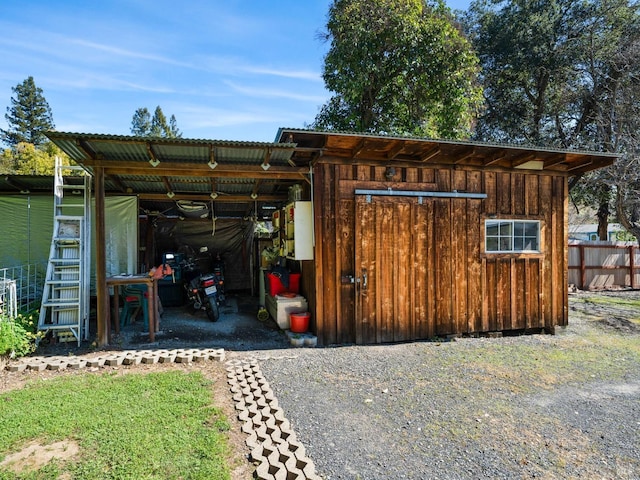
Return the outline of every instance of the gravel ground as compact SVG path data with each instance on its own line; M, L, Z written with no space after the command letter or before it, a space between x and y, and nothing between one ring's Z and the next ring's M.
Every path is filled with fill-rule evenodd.
M261 368L319 474L326 479L432 479L527 478L640 479L640 291L601 294L583 293L570 296L570 325L562 334L496 338L471 338L452 341L290 350L284 356L281 351L257 351Z

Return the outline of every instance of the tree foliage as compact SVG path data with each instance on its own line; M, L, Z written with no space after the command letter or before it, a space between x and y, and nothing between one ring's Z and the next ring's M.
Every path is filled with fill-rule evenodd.
M28 143L20 143L12 149L5 149L0 156L0 174L35 175L54 175L55 164L54 160L56 156L61 157L63 165L69 165L73 163L70 158L55 145L51 142L48 142L38 149L35 145Z
M467 31L478 53L481 63L486 109L478 122L475 138L483 140L621 153L622 157L613 167L590 173L579 183L572 181L572 197L595 205L600 222L600 231L606 236L606 223L610 212L615 210L621 223L626 226L625 209L613 205L614 198L629 200L634 197L625 191L638 180L639 170L628 166L634 164L638 151L636 137L640 99L640 32L637 2L625 0L551 0L543 2L534 0L503 1L499 0L478 0L473 2L465 20Z
M138 136L161 137L168 138L179 138L183 136L178 128L175 116L172 114L168 123L167 120L160 106L157 105L152 118L148 109L144 107L137 109L133 116L131 128L131 134Z
M29 143L39 147L48 141L43 133L54 128L53 116L49 105L44 96L42 89L36 86L34 79L30 76L20 84L12 88L15 96L11 98L11 106L7 108L6 118L8 125L7 130L0 130L2 140L10 147L14 147L21 143Z
M478 70L478 61L470 45L454 23L450 10L440 1L428 3L423 0L334 0L329 11L326 33L322 37L331 44L325 59L323 77L326 87L334 94L317 115L312 126L316 128L381 133L456 138L469 137L481 100L481 89L476 81Z

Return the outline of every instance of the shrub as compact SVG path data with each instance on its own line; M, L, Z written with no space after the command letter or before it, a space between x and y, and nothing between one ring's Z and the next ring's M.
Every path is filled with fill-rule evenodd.
M15 319L11 319L0 315L0 356L6 355L12 358L24 356L32 352L36 349L36 341L39 337L37 330L37 311L33 311L26 313L19 313Z

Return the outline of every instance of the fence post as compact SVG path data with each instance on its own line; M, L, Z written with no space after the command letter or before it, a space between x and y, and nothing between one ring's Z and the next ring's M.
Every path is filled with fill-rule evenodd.
M580 267L580 289L585 291L586 277L585 253L585 246L582 244L579 245Z
M635 246L630 244L629 249L629 257L630 279L630 287L635 290L635 261L634 256L635 254L634 249L635 251Z

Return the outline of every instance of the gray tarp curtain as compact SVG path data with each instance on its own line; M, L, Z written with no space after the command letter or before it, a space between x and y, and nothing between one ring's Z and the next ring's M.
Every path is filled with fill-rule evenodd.
M220 218L215 221L215 230L213 220L199 220L157 219L155 229L155 249L160 261L163 253L180 251L185 250L184 246L188 245L197 253L201 247L206 246L210 255L220 254L225 266L225 282L227 290L245 290L251 288L252 249L254 230L254 225L250 220Z

